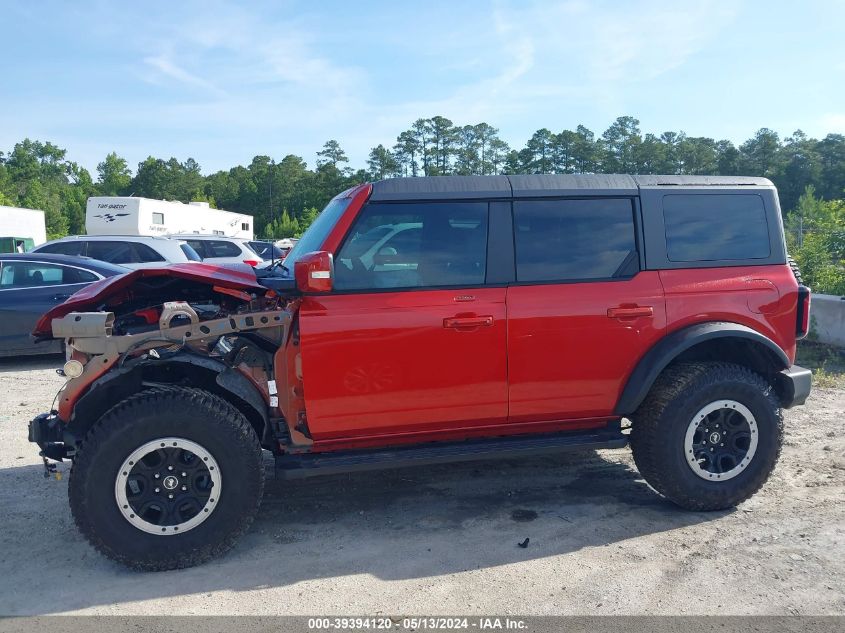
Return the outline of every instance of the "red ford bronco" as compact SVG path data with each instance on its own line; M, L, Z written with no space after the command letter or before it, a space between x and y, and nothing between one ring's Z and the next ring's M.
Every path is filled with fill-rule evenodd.
M776 463L782 442L782 409L803 404L810 391L811 372L794 365L796 341L808 332L810 296L786 254L777 191L767 179L734 177L536 175L524 176L402 178L357 186L333 198L286 259L264 271L244 272L195 263L139 270L92 284L44 316L33 333L40 339L66 339L67 361L61 371L68 379L54 410L31 421L28 434L46 460L72 460L68 499L79 530L105 555L138 569L159 570L195 565L228 549L256 516L264 485L263 449L275 455L277 476L288 478L423 463L535 455L577 449L618 448L630 442L637 468L655 491L690 511L726 509L748 498L763 485Z

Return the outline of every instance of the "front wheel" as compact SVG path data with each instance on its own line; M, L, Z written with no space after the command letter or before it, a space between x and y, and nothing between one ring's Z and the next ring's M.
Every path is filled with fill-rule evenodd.
M770 385L759 375L744 367L727 363L703 362L677 364L664 370L646 399L632 417L631 447L636 465L645 479L656 491L684 508L698 511L730 508L747 499L760 489L772 472L781 450L783 429L780 405Z
M164 570L193 566L226 551L253 521L259 506L264 483L262 454L256 433L242 414L225 400L199 389L172 387L143 391L110 408L87 434L75 458L69 481L70 506L78 527L91 544L107 556L131 567L144 570Z

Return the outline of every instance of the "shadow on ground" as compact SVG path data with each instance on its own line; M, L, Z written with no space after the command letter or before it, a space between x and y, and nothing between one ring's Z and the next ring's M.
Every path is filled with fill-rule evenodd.
M60 354L47 354L49 355L26 356L0 357L0 373L10 373L31 370L56 369L61 368L64 362L64 357Z
M517 461L492 461L410 468L390 471L329 476L294 482L268 480L263 506L251 530L228 555L197 568L161 573L135 573L106 560L88 546L75 529L67 506L66 481L45 480L36 466L0 469L0 505L4 508L0 532L0 614L39 614L221 590L244 591L284 586L313 579L368 574L384 580L426 578L540 558L575 555L584 548L615 546L638 536L667 531L717 518L725 513L684 513L652 492L627 464L627 451L570 454ZM528 538L527 548L517 546Z

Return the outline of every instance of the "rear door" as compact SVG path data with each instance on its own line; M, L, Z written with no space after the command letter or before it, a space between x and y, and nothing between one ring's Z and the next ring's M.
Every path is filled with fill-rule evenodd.
M329 294L305 298L299 312L308 428L315 440L384 435L404 435L503 424L507 420L506 288L487 286L489 209L488 202L371 203L362 209L335 257L335 290Z
M642 271L636 202L632 198L523 200L513 202L516 281L507 291L510 422L575 419L610 416L626 379L641 356L660 338L666 327L665 301L657 272Z

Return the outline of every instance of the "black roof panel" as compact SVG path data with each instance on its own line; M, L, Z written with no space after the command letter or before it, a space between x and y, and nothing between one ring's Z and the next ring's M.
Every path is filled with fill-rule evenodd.
M433 176L431 177L411 177L390 179L374 182L370 201L388 200L454 199L469 198L511 198L511 190L507 176Z
M630 175L602 174L538 174L536 175L520 175L508 176L512 186L514 197L566 196L591 195L637 195L637 184Z
M698 175L643 175L632 177L640 187L653 186L719 186L723 187L744 186L763 186L770 187L774 184L768 179L760 177L734 176Z
M377 201L468 199L503 199L532 197L613 195L636 196L640 187L659 187L666 186L689 187L711 186L732 187L761 186L772 187L772 182L765 178L734 176L646 175L639 176L612 174L538 174L534 175L492 176L443 176L394 178L374 182L370 200Z

